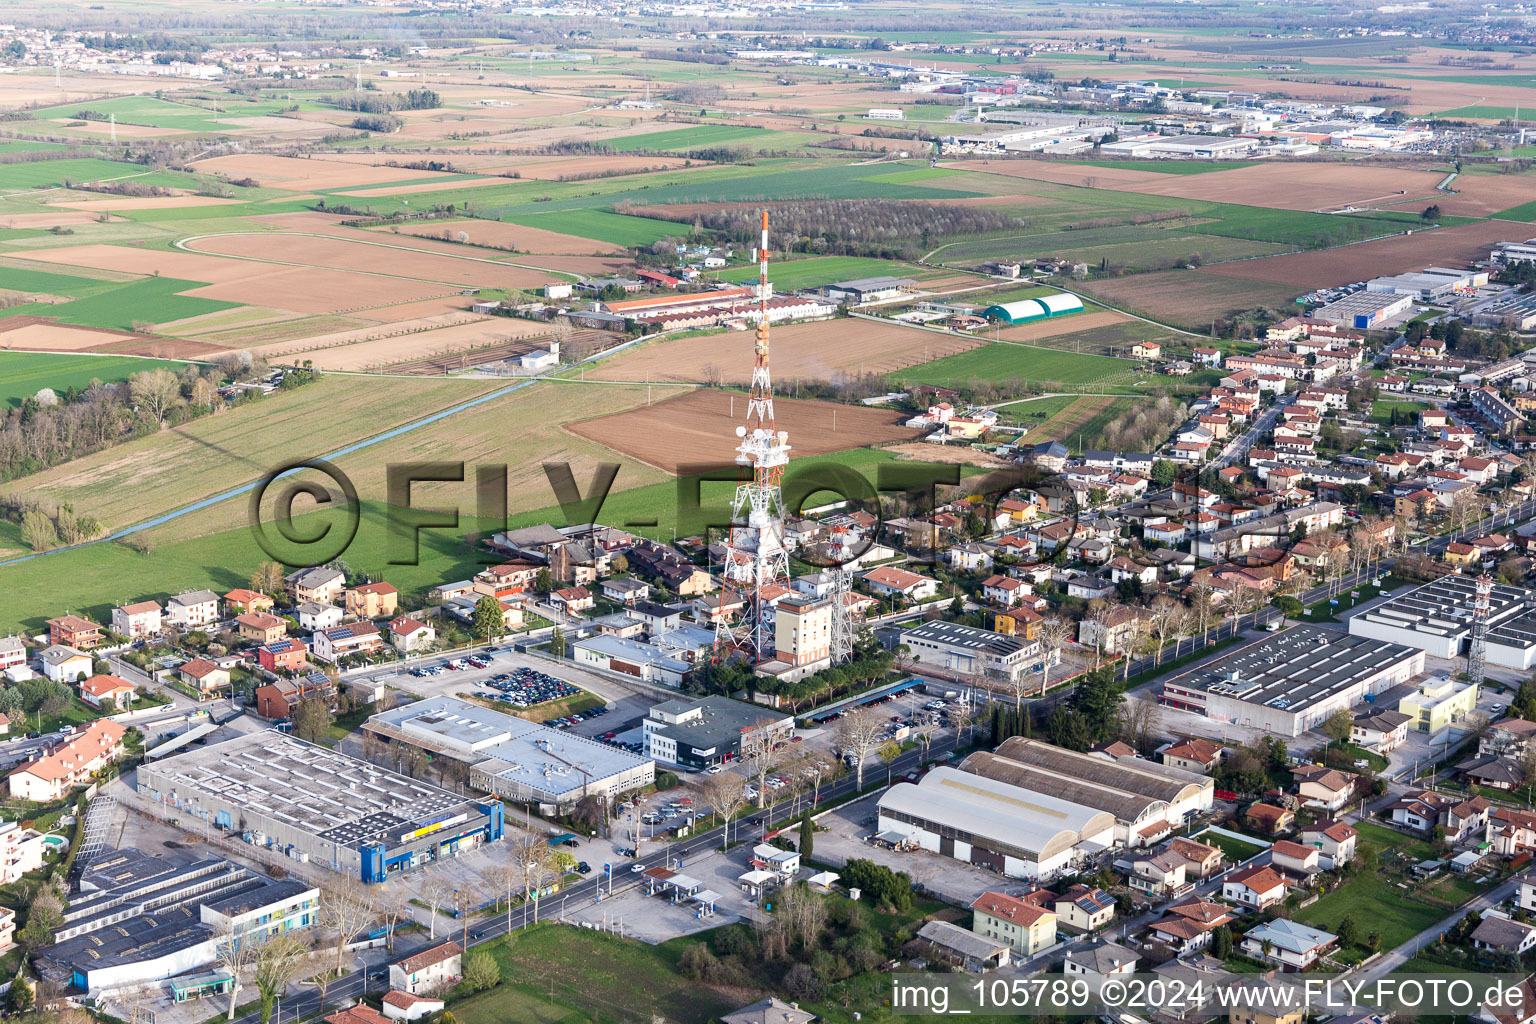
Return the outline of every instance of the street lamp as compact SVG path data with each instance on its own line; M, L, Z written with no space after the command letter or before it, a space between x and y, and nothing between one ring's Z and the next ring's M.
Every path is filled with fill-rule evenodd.
M368 966L365 958L359 955L356 960L360 968L362 976L362 994L365 998L368 993Z

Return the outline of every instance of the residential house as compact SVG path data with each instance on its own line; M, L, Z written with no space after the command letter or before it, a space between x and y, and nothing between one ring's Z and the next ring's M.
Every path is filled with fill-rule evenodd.
M1079 883L1072 886L1056 898L1054 906L1059 925L1063 930L1076 933L1097 932L1109 924L1114 918L1116 907L1113 897L1097 887L1090 887Z
M1032 594L1032 587L1023 581L1009 576L993 575L982 582L982 594L985 600L1005 608L1011 608L1018 604L1027 596Z
M82 651L87 651L104 643L104 638L101 628L95 623L82 617L70 614L47 620L50 644L66 646Z
M435 641L435 629L430 625L406 616L401 616L391 621L387 627L390 643L399 652L408 654L429 650Z
M1521 956L1536 946L1536 925L1519 922L1507 917L1490 914L1484 916L1472 932L1470 936L1474 948L1508 953Z
M200 694L207 696L230 686L231 678L229 671L206 659L191 659L183 664L178 669L181 679L198 690Z
M1304 880L1309 879L1322 869L1319 861L1320 853L1318 849L1288 840L1279 840L1270 847L1270 864L1289 875Z
M286 636L287 623L281 618L266 612L247 612L237 616L234 620L238 634L242 638L260 644L271 643Z
M1244 954L1255 960L1267 960L1280 966L1286 971L1298 971L1308 969L1337 942L1337 935L1282 918L1273 921L1263 922L1248 931L1244 936L1241 948Z
M219 621L219 598L212 590L202 589L178 594L168 599L165 607L164 618L171 625L183 629L199 629Z
M973 540L953 545L944 552L945 559L955 572L982 572L989 571L993 564L992 552L985 546Z
M43 675L54 682L73 683L90 675L94 664L91 656L70 646L60 645L52 645L40 653L39 660Z
M549 603L570 615L574 616L583 611L591 609L596 601L590 591L584 586L573 586L552 591L549 596Z
M99 719L90 723L84 731L17 769L7 778L12 798L42 803L58 800L75 787L88 783L94 774L111 763L124 752L123 739L126 733L126 727L109 719Z
M1006 943L1018 956L1027 958L1055 943L1057 917L1053 909L1003 893L990 891L984 893L972 902L973 919L971 930L982 937Z
M1286 889L1285 879L1277 869L1267 865L1262 865L1236 870L1223 879L1223 899L1256 909L1263 909L1284 900Z
M1201 879L1209 877L1220 871L1224 856L1223 851L1218 847L1201 843L1185 837L1177 837L1169 841L1168 848L1171 852L1183 858L1186 863L1186 878Z
M1105 655L1117 656L1133 649L1137 638L1147 625L1149 613L1144 609L1129 605L1115 605L1100 618L1090 614L1079 623L1078 642L1087 647L1094 647Z
M112 631L123 637L134 639L158 634L161 630L162 609L156 601L143 601L114 608L112 614Z
M131 705L136 691L133 685L118 677L99 673L80 682L79 690L82 701L98 709L118 711L125 710Z
M376 582L361 585L346 591L344 597L346 614L364 618L373 618L394 615L398 607L398 591L394 586L385 582Z
M334 705L336 688L329 678L320 672L311 672L306 675L262 685L254 693L256 714L261 717L276 721L289 718L300 703L308 699L320 699Z
M917 602L931 599L937 595L939 581L900 568L885 566L867 571L861 578L873 592L882 596L899 597L908 602Z
M1156 897L1164 897L1185 888L1187 864L1184 859L1170 851L1165 850L1157 853L1144 852L1133 859L1128 881L1131 888Z
M1336 813L1353 799L1360 779L1356 775L1316 765L1304 765L1293 770L1292 774L1303 806Z
M370 621L347 623L316 631L311 638L314 657L327 662L335 663L346 657L367 654L377 650L383 646L383 636L378 626Z
M1396 711L1384 710L1367 710L1355 716L1352 722L1350 741L1356 745L1384 755L1396 749L1405 741L1411 716Z
M0 637L0 672L25 665L28 659L26 643L21 638L13 636Z
M295 603L313 602L319 604L334 604L340 599L345 588L345 576L341 571L324 566L298 570L284 578L292 591Z
M313 632L339 625L344 617L344 613L340 607L326 603L307 601L297 605L298 620L301 628Z
M1180 741L1164 749L1161 754L1163 763L1174 767L1204 775L1209 773L1220 762L1224 748L1222 744L1216 741L1197 737Z
M381 999L382 1016L389 1021L416 1021L444 1010L446 1004L444 998L420 996L396 990L390 990ZM375 1024L375 1022L363 1022L341 1021L333 1024ZM358 1006L366 1009L365 1003Z
M244 588L237 588L223 595L227 613L231 616L249 612L271 612L275 606L273 599L264 593Z
M1063 963L1063 973L1068 976L1083 975L1107 977L1133 974L1140 957L1130 949L1108 941L1102 941L1090 947L1074 949L1068 953Z
M1163 918L1151 926L1152 933L1181 957L1197 952L1209 946L1216 929L1233 921L1229 908L1222 904L1192 895L1167 907Z
M1357 829L1345 823L1325 820L1303 826L1300 831L1301 842L1306 846L1315 848L1318 854L1318 866L1324 870L1336 870L1354 859L1358 836Z
M1294 822L1294 813L1286 808L1256 801L1245 811L1245 817L1252 827L1267 834L1277 834L1289 829Z
M435 994L447 989L462 976L462 947L450 939L391 964L389 969L391 989L416 995Z
M943 921L934 920L926 923L919 930L916 937L935 959L957 965L968 972L981 972L1007 966L1010 961L1011 948L1005 943L985 938L974 932Z
M1388 807L1389 820L1394 824L1424 833L1432 831L1440 822L1441 815L1452 801L1436 792L1427 790L1420 792L1409 792Z
M267 671L276 673L295 672L308 665L308 650L303 641L295 638L285 638L280 640L263 645L257 649L258 664Z
M650 586L643 581L629 577L619 577L606 580L600 586L605 599L627 606L648 599L650 595Z

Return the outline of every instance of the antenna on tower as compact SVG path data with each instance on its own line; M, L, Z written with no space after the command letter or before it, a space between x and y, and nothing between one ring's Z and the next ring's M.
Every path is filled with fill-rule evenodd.
M714 657L719 662L739 654L755 665L770 658L776 648L771 630L772 602L789 589L788 553L784 543L784 518L781 485L783 469L789 460L787 433L776 429L769 359L768 214L763 211L759 255L758 309L753 371L750 382L745 422L734 429L739 442L736 461L752 475L736 488L723 574L726 589L735 589L744 598L745 608L739 621L733 625L722 614L717 630Z
M1480 687L1484 684L1487 647L1487 636L1492 582L1492 578L1486 572L1476 578L1471 639L1468 656L1468 677L1474 687Z

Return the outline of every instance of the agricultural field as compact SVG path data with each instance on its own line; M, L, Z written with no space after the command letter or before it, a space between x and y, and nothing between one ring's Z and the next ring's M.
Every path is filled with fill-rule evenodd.
M1171 271L1086 281L1077 285L1082 291L1107 304L1179 327L1201 330L1209 329L1212 321L1233 311L1260 306L1289 310L1302 288L1217 274L1221 267L1197 271Z
M985 345L987 339L855 318L838 318L833 320L774 327L772 334L772 356L774 377L781 392L793 394L797 380L833 381L842 376L882 374ZM746 384L751 374L753 339L749 332L724 332L700 334L652 342L629 350L586 371L588 379L637 381Z
M752 141L766 134L760 129L730 125L700 125L690 127L605 140L605 144L617 152L640 150L662 151L691 149Z
M727 466L733 464L737 441L732 431L745 415L746 398L743 394L707 389L698 389L640 409L570 423L570 431L672 474L689 465ZM802 458L862 447L915 440L921 432L900 425L905 416L887 409L782 398L774 402L777 428L789 431L793 450Z
M319 456L417 418L492 391L497 382L485 380L426 380L329 376L295 391L281 392L221 414L198 419L177 429L147 436L27 477L28 490L72 505L78 514L90 514L112 529L139 523L217 492L255 479L269 469L293 459Z
M834 256L790 260L771 263L769 270L770 279L776 291L787 291L815 287L838 281L885 275L898 276L931 276L933 271L879 259ZM758 266L752 265L728 268L711 275L721 280L736 283L748 282L755 283L758 278Z
M89 355L62 355L30 352L4 351L0 354L0 402L15 407L45 387L61 395L68 389L84 390L94 379L108 382L123 381L135 373L161 368L179 371L183 364L177 362L138 358ZM4 343L5 334L0 334L0 344Z
M623 215L597 209L578 209L558 213L509 215L502 219L512 223L554 234L579 237L622 247L650 244L668 235L681 233L683 227L646 218Z
M1138 363L1128 360L1011 343L992 343L970 351L950 356L890 374L893 383L906 384L920 383L948 387L965 385L973 381L988 381L999 384L1016 381L1044 387L1059 385L1067 387L1110 386L1132 383L1143 372Z

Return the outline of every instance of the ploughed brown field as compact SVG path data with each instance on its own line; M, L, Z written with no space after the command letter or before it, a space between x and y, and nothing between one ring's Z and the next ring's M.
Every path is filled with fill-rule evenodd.
M1331 209L1348 205L1378 205L1426 198L1449 210L1435 189L1445 173L1363 163L1301 162L1268 163L1189 175L1118 167L1102 167L1042 160L968 160L945 165L1071 185L1209 201L1307 211Z
M1349 283L1370 277L1417 271L1425 267L1459 264L1485 257L1489 243L1518 239L1529 233L1529 225L1493 220L1425 231L1321 251L1285 254L1257 259L1230 262L1202 268L1194 273L1284 284L1302 290Z
M746 395L709 389L699 389L648 406L568 424L567 430L674 474L680 467L732 464L736 456L736 426L745 420ZM871 445L906 442L918 438L921 432L901 426L902 416L892 410L814 401L779 398L775 400L776 426L788 433L793 458L820 455Z
M841 375L886 373L988 344L988 338L941 334L931 331L853 319L838 319L772 328L771 365L774 378L782 386L796 379L832 380ZM655 342L635 349L586 372L589 378L638 381L709 382L746 383L753 364L753 334L747 331Z

